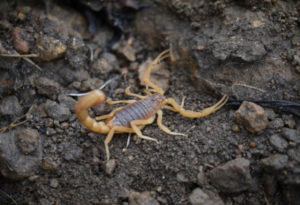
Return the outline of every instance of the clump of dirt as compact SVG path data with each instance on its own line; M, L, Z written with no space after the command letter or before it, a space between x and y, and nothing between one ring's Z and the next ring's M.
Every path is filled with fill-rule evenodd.
M209 204L297 204L299 200L300 176L300 131L299 114L300 42L299 33L300 5L298 1L215 1L201 0L144 2L130 0L113 2L91 1L61 2L49 1L17 1L0 3L0 204L7 204ZM172 131L184 133L189 136L174 136L166 134L153 123L142 130L143 134L158 139L160 143L142 140L133 135L129 138L127 133L115 135L110 145L111 159L107 163L103 143L105 135L94 133L83 127L74 115L74 108L77 98L68 94L86 92L107 84L103 89L107 96L115 100L130 98L124 94L125 88L130 85L133 92L143 94L144 86L139 83L139 76L150 59L154 59L160 52L169 47L173 49L170 55L152 77L166 89L165 96L174 98L179 104L185 98L184 109L200 110L215 104L224 93L236 102L257 100L287 100L293 107L293 112L275 107L269 108L250 102L244 102L239 109L227 106L204 118L190 119L168 110L163 110L163 123ZM108 113L118 106L102 104L91 108L90 115L96 116ZM125 15L126 22L118 20Z

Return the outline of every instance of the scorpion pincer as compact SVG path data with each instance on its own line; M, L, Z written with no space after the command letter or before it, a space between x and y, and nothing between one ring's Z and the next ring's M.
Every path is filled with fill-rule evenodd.
M79 99L75 106L75 113L79 121L90 130L98 133L107 134L106 138L104 142L107 159L108 161L110 157L109 147L108 146L115 133L136 133L137 136L143 139L154 141L158 143L157 139L146 136L143 135L141 131L145 125L153 123L157 113L157 123L160 129L171 135L187 135L185 134L170 131L167 127L162 124L162 114L163 116L162 108L168 109L177 112L186 117L191 118L198 118L206 116L220 109L227 102L228 98L225 94L222 99L214 105L199 112L184 109L183 105L179 105L173 98L167 98L164 96L164 92L161 88L150 81L150 76L151 70L155 68L159 61L169 56L169 49L161 53L150 65L146 70L142 77L142 83L153 89L145 91L149 95L143 96L131 92L129 86L125 91L126 95L135 97L141 100L126 100L112 101L111 99L107 99L103 91L97 90L92 91ZM126 106L117 108L107 115L103 115L95 118L91 118L88 113L88 108L98 104L105 103L111 104L126 103ZM107 121L100 121L105 119Z

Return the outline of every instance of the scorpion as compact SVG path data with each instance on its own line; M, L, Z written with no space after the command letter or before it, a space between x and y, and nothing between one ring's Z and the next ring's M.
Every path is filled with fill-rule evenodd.
M106 155L106 159L110 160L109 144L115 134L122 133L134 133L140 138L158 143L157 139L143 135L141 131L145 126L154 122L157 113L157 124L159 128L168 134L173 135L179 135L186 136L186 134L174 132L170 131L166 126L162 124L162 117L163 115L162 108L168 109L181 114L182 116L190 118L200 118L209 115L222 107L228 101L228 96L224 95L221 100L214 105L199 112L183 109L183 102L180 106L173 98L166 98L164 95L164 90L150 81L150 76L151 72L160 61L170 56L169 54L170 50L169 48L158 55L147 68L142 77L141 82L152 89L145 90L146 96L133 93L130 90L130 86L125 89L125 94L134 97L139 98L139 100L123 100L113 101L109 99L106 100L106 96L102 90L93 90L79 99L74 108L75 113L79 121L87 128L92 131L103 134L107 134L107 135L104 141ZM88 109L95 105L104 103L105 102L112 105L121 103L128 104L126 105L115 109L108 114L93 118L89 116Z

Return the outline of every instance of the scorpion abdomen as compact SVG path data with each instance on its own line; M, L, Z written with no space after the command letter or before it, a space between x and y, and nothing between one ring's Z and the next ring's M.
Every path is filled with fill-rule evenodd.
M111 125L116 125L126 127L130 127L130 122L134 121L135 120L144 120L149 118L153 116L162 106L163 101L166 100L164 96L160 94L154 94L154 95L138 101L134 103L130 104L127 105L117 112L115 113L114 117L110 120L108 124Z

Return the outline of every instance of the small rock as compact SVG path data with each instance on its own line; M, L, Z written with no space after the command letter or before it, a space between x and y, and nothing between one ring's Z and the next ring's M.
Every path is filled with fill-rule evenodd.
M90 78L86 80L84 80L81 84L80 91L83 92L87 92L92 90L97 89L101 86L103 85L103 81L97 78Z
M286 140L287 138L287 140L295 142L297 144L299 144L300 142L300 130L293 129L287 128L283 128L282 131L283 138L284 136Z
M28 176L28 180L32 182L35 181L41 177L38 175L33 175L29 177Z
M219 196L210 196L203 191L202 189L198 188L197 188L193 190L189 197L189 201L191 205L223 205L224 203L220 198Z
M23 112L23 109L19 102L18 98L15 96L7 96L3 98L0 103L0 115L16 116L20 116Z
M42 168L45 170L50 170L48 171L52 170L55 170L58 166L58 165L53 158L49 157L47 157L43 159L42 162Z
M25 40L26 36L25 30L19 27L15 27L12 32L13 45L16 51L17 51L22 54L28 54L29 52L29 45L28 41Z
M235 123L232 127L232 131L237 132L241 131L240 130L239 126L236 124Z
M256 142L250 142L249 145L251 148L255 148L256 146Z
M193 205L202 205L207 204L208 199L209 201L209 196L205 193L200 188L196 188L196 190L195 188L189 197L189 202Z
M290 117L286 119L284 119L284 124L288 126L290 128L294 129L296 125L296 123L294 119Z
M184 183L189 182L189 180L185 175L181 173L177 173L176 178L178 182L184 182L182 183L186 182Z
M211 182L221 191L227 193L233 193L247 190L251 185L252 181L249 168L250 164L249 160L242 158L237 158L239 159L232 160L221 166L219 166L213 169L210 173Z
M250 102L244 101L239 108L234 114L234 117L237 123L243 125L249 132L254 133L264 130L267 126L268 124L268 120L263 108L260 106Z
M284 125L284 123L282 119L280 118L276 118L269 123L269 128L274 129L278 129L283 127Z
M42 35L38 40L35 46L35 51L39 56L37 59L44 61L49 61L62 57L65 53L67 49L66 45L64 45L61 41L50 36L44 35Z
M59 103L64 105L71 110L73 110L76 103L76 100L71 97L68 96L64 94L60 94L58 97L58 101L61 102Z
M270 144L274 147L273 148L280 152L284 152L285 150L288 146L288 142L283 138L280 135L276 134L274 135L272 135L269 140L270 140Z
M85 66L89 64L88 59L89 61L90 52L88 46L86 46L84 42L81 38L77 37L72 37L69 42L68 44L68 48L65 57L68 61L71 66L76 69L84 68Z
M34 175L38 170L41 165L42 153L43 155L42 147L41 138L39 138L38 147L35 152L34 152L29 155L24 155L18 148L16 143L18 140L19 133L22 132L22 128L16 128L8 132L0 134L0 172L4 177L9 178L15 180L22 179Z
M50 182L50 187L55 188L57 188L59 184L57 179L51 179Z
M39 77L35 82L35 86L37 87L39 95L40 94L45 95L54 100L57 95L60 91L61 87L59 83L55 82L55 81L48 78L43 77Z
M30 154L35 151L36 151L39 145L40 137L40 136L37 130L28 128L28 129L21 130L18 134L18 146L21 152L25 154Z
M116 167L116 160L112 159L108 161L105 163L105 169L104 169L106 174L109 176L112 176L112 174Z
M124 42L116 43L113 48L115 50L119 53L123 55L126 59L132 62L136 61L136 51L134 47L133 48L129 41L126 42Z
M265 113L266 113L268 119L270 120L274 120L276 117L277 116L275 112L271 109L267 109L269 108L265 109Z
M170 72L167 68L167 64L164 62L160 62L151 72L150 81L157 85L165 91L169 88ZM140 65L138 71L139 79L141 82L141 79L148 66L152 63L152 59L148 59L148 60Z
M51 128L46 128L46 135L48 136L52 136L56 134L57 133L55 129Z
M286 167L288 160L288 156L286 155L279 154L275 154L261 160L263 168L268 172L276 172L281 170Z
M294 160L298 162L300 162L300 146L296 147L298 148L292 148L287 151L288 156Z
M69 109L63 105L62 105L50 100L47 100L45 104L45 110L48 116L54 119L55 120L59 120L60 122L68 120L71 116L71 113Z
M78 147L77 145L72 143L67 142L63 145L64 149L64 159L68 161L73 160L75 160L80 157L83 151L82 148Z
M116 56L110 53L105 52L101 58L96 60L93 64L92 67L92 72L96 74L97 75L106 75L106 76L111 72L115 70L119 70L119 64L117 59Z
M74 79L77 81L81 81L79 82L90 79L91 77L87 71L83 69L79 69L73 72Z
M131 192L129 196L129 205L159 205L158 201L157 201L153 198L151 196L149 192L141 192L143 193L135 192Z
M131 71L134 71L138 69L139 64L137 62L133 62L129 65L128 69Z
M202 166L200 166L199 171L197 175L197 184L201 186L202 186L206 183L207 179L204 171Z
M22 99L22 103L25 107L29 107L33 104L37 104L35 103L34 102L36 98L36 93L35 89L29 88L24 88L20 94L19 93L19 98Z

